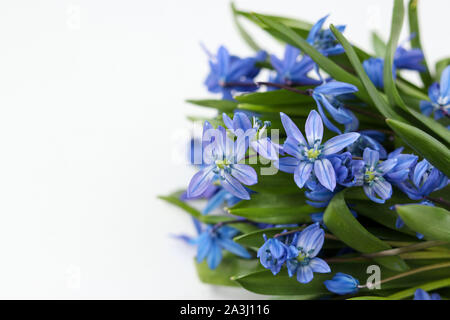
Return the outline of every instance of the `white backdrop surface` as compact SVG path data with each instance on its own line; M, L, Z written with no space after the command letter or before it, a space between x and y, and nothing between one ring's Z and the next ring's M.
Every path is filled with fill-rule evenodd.
M186 114L211 115L210 111L187 105L183 99L211 97L201 85L208 70L206 58L199 45L200 40L214 52L221 43L237 54L246 55L252 53L239 37L232 22L228 1L194 0L190 1L100 0L2 0L0 7L0 298L123 298L127 299L166 298L254 298L258 296L235 289L211 287L198 282L192 261L195 250L171 238L169 234L194 233L190 220L185 214L159 200L155 196L186 186L193 171L172 160L177 129L189 128ZM346 37L370 50L369 32L376 28L385 39L388 34L391 0L320 0L316 1L296 0L236 0L238 7L249 10L298 17L312 22L331 12L330 23L347 24ZM423 37L427 58L433 61L448 55L447 17L450 7L449 0L422 1L421 14ZM260 40L279 54L283 49L262 33L256 32Z

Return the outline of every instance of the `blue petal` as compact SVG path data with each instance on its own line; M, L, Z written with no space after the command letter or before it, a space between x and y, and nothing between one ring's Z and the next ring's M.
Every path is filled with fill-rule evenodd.
M210 236L209 231L205 231L198 237L197 241L198 245L197 250L197 262L199 262L199 263L204 260L207 255L208 255L212 245L212 239Z
M321 143L323 135L323 124L320 115L314 110L312 110L309 114L307 120L306 119L305 129L306 137L310 146L312 147L317 142Z
M331 163L328 159L323 159L319 160L314 161L314 171L315 175L321 184L326 188L331 191L335 190L336 184L336 178L334 169Z
M251 254L243 247L232 240L228 239L223 239L219 238L217 240L220 246L226 250L230 252L243 258L247 258L247 259L251 258Z
M293 138L299 143L304 144L302 145L307 145L306 141L302 134L298 128L292 120L285 114L281 112L280 115L282 123L288 137L292 137Z
M298 186L299 188L303 188L304 185L308 180L310 178L313 165L310 162L302 161L297 167L294 172L294 180Z
M210 198L205 207L202 211L202 214L206 215L210 213L213 210L217 208L221 205L223 204L228 193L226 190L223 189L218 192L212 197Z
M229 130L233 130L233 120L225 113L222 114L223 121L225 125Z
M251 144L253 150L263 157L270 160L274 160L274 161L278 160L278 150L268 137L264 138L263 138L256 141L252 141Z
M230 58L229 54L227 50L224 46L221 46L218 51L217 55L218 69L219 67L218 73L219 71L219 76L223 77L227 75L229 68L229 62Z
M416 290L414 296L414 300L431 300L431 298L429 294L425 291L424 290L419 288L419 289Z
M336 136L330 139L324 144L322 152L325 155L331 155L336 153L340 151L349 145L353 143L359 138L360 134L353 132L349 132L351 133L347 133Z
M297 246L302 248L303 251L307 253L310 258L314 257L318 254L322 247L324 242L324 230L320 228L318 224L316 223L311 225L306 228L301 232L297 242Z
M297 272L297 280L301 283L309 283L313 278L313 273L312 269L308 266L299 266Z
M331 272L331 270L329 266L325 261L321 259L316 257L317 258L313 258L309 263L309 265L313 271L313 272L320 273L327 273Z
M363 153L363 159L366 165L367 165L372 168L376 168L375 167L379 160L379 153L376 151L369 149L371 148L366 148Z
M189 184L187 192L188 193L188 197L195 197L201 195L208 187L212 182L214 178L215 175L213 171L214 166L212 165L203 169L194 175Z
M397 164L397 159L389 159L384 161L379 165L377 166L377 170L381 172L382 176L383 175L387 173L393 169Z
M323 110L322 103L322 98L316 97L314 94L313 97L316 102L317 107L320 115L326 127L330 130L336 133L340 134L342 133L340 129L335 126L326 116Z
M252 128L252 125L250 120L247 115L241 112L237 112L234 114L233 123L233 130L242 129L244 132Z
M237 197L242 199L249 200L250 196L248 192L240 183L240 182L227 173L224 173L224 174L223 180L221 180L221 185L229 192Z
M356 92L358 91L357 87L351 84L346 83L337 81L333 81L326 83L315 88L313 92L318 93L330 95L334 95L335 96L350 93Z
M316 22L311 29L308 35L307 40L308 43L313 44L315 39L319 32L321 30L324 23L328 17L330 15L327 15L323 17Z
M296 168L299 166L300 162L300 160L296 158L292 157L283 157L285 158L280 158L276 163L275 161L275 166L281 171L293 174L294 173Z
M236 164L232 166L231 173L233 177L234 177L242 183L248 185L253 185L257 183L257 174L255 170L251 166L243 164Z
M285 141L283 145L283 151L288 154L293 156L299 159L303 159L305 157L302 155L302 151L304 150L304 147L299 147L298 141L291 136L289 136Z
M424 100L420 101L420 109L423 114L427 116L430 116L432 113L434 108L433 107L432 103L428 101L422 101Z
M212 243L211 249L207 257L207 261L209 268L213 270L217 268L217 267L220 263L222 259L222 251L218 244L217 245L216 240L213 240L213 245Z
M441 75L440 84L440 96L444 98L446 97L450 99L450 66L447 66L443 71Z

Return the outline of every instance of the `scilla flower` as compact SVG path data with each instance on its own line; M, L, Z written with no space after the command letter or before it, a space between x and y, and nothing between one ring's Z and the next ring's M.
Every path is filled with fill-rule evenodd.
M314 68L315 64L313 60L307 56L303 56L300 60L299 58L300 50L290 45L286 45L283 61L279 59L274 55L270 56L271 63L277 73L269 79L270 81L276 83L290 85L315 85L320 84L320 81L308 77L308 73Z
M283 151L294 157L288 157L282 158L276 163L280 170L290 173L294 173L294 179L297 185L301 188L312 178L317 178L320 184L332 192L336 186L336 174L332 164L329 158L354 142L359 137L359 133L348 133L336 136L322 144L323 130L323 123L318 113L313 109L307 118L305 126L306 140L298 128L290 118L285 114L281 112L281 118L283 126L288 136L283 146Z
M414 166L417 161L418 157L412 154L401 154L404 148L400 147L389 154L387 158L390 159L396 159L397 162L394 168L386 174L386 178L389 182L394 183L400 183L406 180L408 177L412 167Z
M392 185L383 177L392 170L397 163L397 159L390 159L383 161L379 161L379 152L366 148L363 154L363 160L355 160L353 167L356 180L356 185L362 185L365 193L372 201L379 203L383 203L392 196Z
M253 150L264 158L272 160L278 160L278 155L280 147L278 144L272 142L270 138L267 136L266 129L272 125L269 121L263 122L255 116L253 116L253 125L246 113L240 112L235 112L232 120L226 113L223 113L223 120L228 130L236 136L245 137L249 143Z
M273 238L267 239L266 235L264 235L265 242L263 246L259 248L257 256L260 260L261 264L266 268L271 270L275 276L281 269L282 265L286 262L288 251L287 246L277 238Z
M383 89L384 87L383 73L384 63L384 59L380 58L370 58L362 62L362 64L364 69L367 75L372 82L375 86L375 87L379 89ZM395 76L395 72L393 72L394 77Z
M238 234L238 230L227 226L224 226L217 229L209 225L199 236L194 242L198 245L197 254L197 262L199 263L206 259L208 265L210 269L215 269L220 263L222 259L222 250L226 250L234 254L244 258L251 258L250 253L243 247L232 240L232 238Z
M352 145L348 146L347 150L354 156L361 156L366 148L369 148L373 150L378 151L380 155L380 159L384 159L387 157L387 153L385 149L381 144L385 139L385 134L379 131L375 130L359 130L360 136Z
M440 83L434 83L429 87L428 94L431 101L421 101L420 108L422 113L428 116L434 113L434 118L437 120L445 116L448 116L450 111L450 66L447 66L442 73Z
M350 294L354 294L358 292L359 281L350 275L338 272L331 280L323 281L327 289L332 292L341 295Z
M238 163L245 157L247 149L244 138L239 138L233 141L227 137L226 131L222 126L217 129L208 129L208 132L203 134L203 140L210 142L202 145L203 163L202 169L194 175L189 184L187 192L189 197L195 197L202 194L211 184L218 183L226 190L233 195L242 199L250 199L249 192L240 184L252 185L257 183L257 175L254 169L247 165Z
M358 90L354 85L336 81L331 81L314 88L312 96L316 102L319 113L323 120L326 127L330 130L338 134L342 133L340 129L335 126L326 116L325 109L336 122L345 126L345 132L353 131L358 128L359 122L352 112L347 109L342 102L338 100L338 96L356 92Z
M287 266L289 276L297 275L297 280L301 283L309 283L313 278L313 273L328 273L332 271L326 262L320 258L316 257L323 245L324 239L324 230L320 228L319 224L316 223L309 226L302 231L299 236L294 239L288 249Z
M434 191L444 188L448 183L448 178L441 172L424 159L416 164L415 167L410 169L409 175L409 179L398 184L398 186L410 199L415 200L420 200L427 196Z
M221 46L218 50L216 57L210 54L210 72L205 81L205 84L210 92L217 93L222 93L223 99L232 100L232 96L234 92L245 92L254 91L258 88L253 82L254 77L256 77L260 70L256 65L257 62L265 60L266 56L266 53L262 51L258 53L256 57L246 58L240 58L235 56L231 56L225 47Z
M323 25L328 17L330 15L327 15L316 22L311 29L306 40L310 44L316 48L320 52L324 55L327 56L337 55L342 53L345 51L342 46L337 40L334 35L330 29L322 29ZM342 25L335 26L340 32L344 32L346 26Z
M435 293L431 294L431 295L422 289L421 290L420 288L416 290L414 294L414 300L441 300L441 298L439 294Z

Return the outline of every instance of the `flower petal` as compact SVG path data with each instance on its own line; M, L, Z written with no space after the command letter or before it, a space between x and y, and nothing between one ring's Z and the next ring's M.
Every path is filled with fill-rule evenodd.
M213 239L210 251L207 257L207 263L210 269L215 270L220 263L222 259L222 250L218 244L216 239Z
M299 188L303 188L304 185L308 180L310 178L313 165L310 162L302 161L297 167L294 172L294 180L298 186Z
M389 199L392 195L392 187L390 183L383 179L374 179L372 187L374 191L381 199L385 200Z
M383 175L389 172L390 171L397 165L398 161L397 159L389 159L384 161L379 165L377 166L377 170L381 172Z
M233 164L231 171L231 175L241 182L242 183L246 185L253 185L257 183L257 174L255 170L251 166L243 164L235 164L234 166Z
M309 283L313 278L313 272L310 266L299 266L297 272L297 280L301 283Z
M307 145L306 141L302 134L298 128L292 120L285 114L281 112L280 115L282 123L288 137L291 137L295 139L298 143L303 143L301 144Z
M366 165L367 165L372 168L376 168L375 167L379 160L379 153L369 148L365 148L364 152L363 153L363 159Z
M331 270L329 266L325 261L317 257L310 260L309 265L311 268L313 272L320 273L327 273L331 272Z
M230 239L223 239L219 238L217 240L220 246L224 249L230 252L243 258L251 258L251 254L243 247L232 240Z
M331 81L319 86L314 89L314 92L322 94L334 95L335 96L350 93L356 92L358 91L357 87L351 84L346 83L337 81Z
M311 147L317 142L321 143L323 135L323 123L321 118L317 111L313 110L309 113L305 126L305 131L308 142Z
M353 132L349 132L351 133L347 133L336 136L330 139L326 142L325 143L322 152L325 155L329 155L334 154L340 151L353 143L359 138L360 134Z
M221 179L221 183L222 187L235 196L242 199L249 200L250 196L247 190L242 186L240 182L227 173L224 173L223 179Z
M192 178L190 182L187 190L187 194L189 198L195 197L201 195L208 187L212 182L214 178L215 174L213 171L214 166L212 165L203 169L195 174Z
M275 166L281 171L293 174L295 171L295 170L299 165L301 161L299 159L292 157L283 157L285 158L280 158L279 160L275 162Z
M448 97L449 100L450 98L450 66L447 66L443 71L441 75L440 84L440 96L444 98L444 97Z
M326 159L316 160L314 163L314 171L315 175L321 184L326 188L331 191L335 190L336 184L336 178L334 169L331 163L328 159L324 158Z

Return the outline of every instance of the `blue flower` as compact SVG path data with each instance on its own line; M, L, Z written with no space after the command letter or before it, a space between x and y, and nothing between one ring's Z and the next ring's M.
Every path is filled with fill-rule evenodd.
M358 292L359 281L350 275L338 272L331 280L323 281L327 289L332 292L341 295L350 294L354 294Z
M257 62L264 61L266 57L266 53L262 51L258 53L256 57L246 58L240 58L235 56L231 56L225 47L221 46L218 50L217 55L215 56L210 55L210 72L205 81L205 84L210 92L215 93L222 93L223 99L232 100L233 92L247 92L254 91L258 88L253 82L254 77L256 77L260 70L256 65Z
M199 236L194 242L198 245L197 254L197 262L199 263L206 259L208 265L210 269L215 269L220 263L222 259L222 250L224 249L243 258L251 258L250 253L243 247L232 240L232 238L238 234L238 230L227 226L224 226L217 229L209 225Z
M444 188L448 183L448 178L441 172L424 159L416 164L409 172L409 179L398 184L399 189L403 191L410 199L415 200L420 200L427 196L434 191Z
M417 155L409 154L401 154L403 147L400 147L389 154L387 158L390 159L396 159L397 162L393 169L387 173L385 177L389 182L394 183L400 183L406 180L408 177L412 167L414 166L418 159Z
M311 29L306 40L310 44L316 48L319 52L326 56L338 55L345 51L341 44L339 43L330 29L322 29L323 25L328 17L330 15L327 15L316 22ZM345 28L345 25L339 25L335 27L341 32L344 32Z
M447 66L442 73L440 83L434 83L429 87L428 94L430 101L421 101L420 106L421 112L429 117L433 113L436 120L449 115L450 105L450 66Z
M384 59L382 58L370 58L364 61L363 62L363 67L365 71L369 78L375 86L379 89L383 89L384 87L383 73L384 63ZM394 63L393 68L393 75L394 79L396 78L395 65Z
M380 159L384 159L387 157L387 153L385 149L381 144L385 139L385 134L379 131L375 130L359 130L360 135L359 139L355 141L352 145L348 146L347 149L354 156L361 156L366 148L369 148L373 150L378 151L380 155Z
M435 293L431 294L431 295L422 289L421 290L420 288L416 290L414 296L414 300L441 300L441 298L439 294Z
M286 45L284 56L283 60L278 59L275 55L271 55L270 59L273 67L275 68L276 74L270 78L271 82L289 85L316 85L322 82L308 77L308 73L314 68L315 64L311 58L307 56L303 56L302 59L299 59L300 50L290 45Z
M293 157L280 158L275 164L282 171L290 173L294 173L294 180L301 189L307 182L316 178L321 185L331 191L335 190L336 184L336 174L332 164L329 158L357 140L360 134L352 132L333 137L322 145L323 129L323 123L318 113L314 110L310 112L305 125L306 140L294 122L284 113L280 113L283 126L288 136L283 146L283 151ZM314 169L314 175L312 174Z
M242 200L241 198L235 196L229 192L225 189L219 187L219 191L214 194L214 195L210 197L206 205L202 211L200 212L205 215L211 213L214 209L218 208L223 205L224 202L227 202L228 206L230 207L236 204Z
M334 125L326 116L324 109L327 111L336 122L345 126L345 132L354 131L358 128L359 122L352 112L345 108L343 103L338 100L337 96L344 95L358 91L356 87L350 84L336 81L333 81L326 83L314 88L312 96L316 102L318 110L323 120L326 127L330 130L339 134L341 133L341 130Z
M332 271L326 262L320 258L316 257L323 245L324 239L324 230L320 228L319 224L315 223L304 229L288 248L287 267L289 276L292 277L295 273L297 276L297 280L301 283L309 283L313 278L313 273L328 273Z
M390 159L383 161L379 161L379 152L366 148L363 154L363 160L355 160L353 167L354 173L356 180L356 185L362 185L365 193L372 201L379 203L383 203L392 196L392 185L383 177L392 170L397 163L397 159Z
M250 199L249 192L240 184L252 185L257 183L257 175L255 170L251 167L247 165L238 163L244 158L247 150L246 139L238 138L235 142L228 138L226 131L222 126L217 129L213 129L205 125L203 135L203 141L207 143L202 144L203 164L202 169L194 175L189 184L187 192L189 197L195 197L200 195L214 183L219 184L226 190L236 197L243 199Z
M276 238L267 239L266 234L264 236L265 243L260 247L258 251L257 256L260 260L261 264L266 268L271 270L275 276L281 269L282 265L286 262L288 251L288 249L286 245Z
M266 129L271 126L270 121L263 122L255 116L253 118L253 125L246 113L240 112L235 112L232 120L226 113L223 113L223 120L226 126L235 136L246 139L247 146L250 140L250 145L254 151L269 160L278 160L278 155L280 148L280 146L272 142L270 138L267 136ZM253 139L258 136L259 139Z

